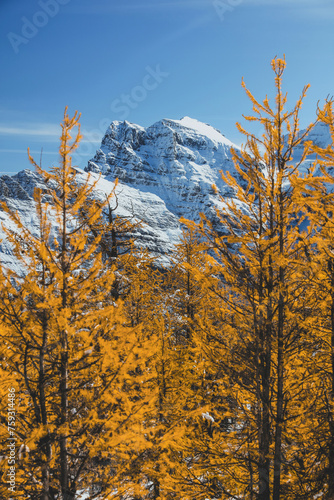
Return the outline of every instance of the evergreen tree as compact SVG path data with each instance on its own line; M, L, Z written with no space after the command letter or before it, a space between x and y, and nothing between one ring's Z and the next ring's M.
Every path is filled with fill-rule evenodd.
M304 374L300 367L299 354L303 332L299 325L301 315L305 308L303 291L296 279L302 258L298 222L298 216L290 179L307 156L306 149L298 165L292 162L295 148L301 145L313 125L299 134L298 117L307 86L293 109L285 111L287 96L282 93L282 77L285 67L285 60L275 58L272 62L276 88L276 109L271 108L268 98L261 103L244 87L253 105L254 116L245 116L248 121L258 121L263 127L263 134L260 138L248 132L238 124L238 128L247 138L246 146L240 151L232 151L237 176L226 173L223 178L234 194L234 198L222 200L224 209L216 211L221 226L214 225L204 217L197 227L200 233L215 251L221 283L219 292L224 302L222 331L229 338L230 346L226 349L226 340L221 343L220 336L216 337L216 357L229 375L231 383L225 394L234 401L235 424L226 436L226 443L217 442L216 455L219 459L216 466L216 480L221 483L222 498L239 497L265 500L285 498L292 494L288 484L294 468L288 454L293 452L293 446L289 446L289 428L292 422L301 418L296 399L303 387ZM197 226L188 222L189 227Z
M17 214L4 203L2 207L12 222L13 229L6 229L6 236L23 273L1 267L1 375L6 379L13 377L18 401L16 436L23 452L17 462L17 492L21 497L64 500L74 499L80 490L90 490L92 499L98 493L115 491L120 473L122 450L141 438L137 430L149 401L143 394L145 383L145 362L141 328L127 328L121 301L113 302L112 286L114 279L113 268L103 265L102 256L99 250L100 237L92 238L89 228L101 215L101 211L109 203L112 193L99 208L88 203L96 184L89 178L82 184L78 184L76 171L71 164L71 154L80 141L80 129L72 143L70 133L74 127L79 126L77 112L71 119L65 109L60 147L60 165L46 173L29 157L49 187L47 194L36 188L35 199L38 234L34 234L25 227ZM85 222L79 216L82 206L86 209ZM7 435L3 424L1 429L2 439ZM8 490L3 489L3 498L9 498Z

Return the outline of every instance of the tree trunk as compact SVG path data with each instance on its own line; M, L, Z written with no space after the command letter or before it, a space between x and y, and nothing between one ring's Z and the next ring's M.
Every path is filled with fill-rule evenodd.
M283 370L284 366L283 339L283 298L280 296L279 313L278 338L277 381L277 404L276 417L275 440L274 465L273 500L280 500L281 469L281 461L282 436L283 414Z
M278 285L279 289L278 306L277 341L277 396L276 415L275 438L274 465L273 500L280 500L281 478L281 459L282 437L283 413L283 403L284 395L283 391L284 375L284 295L283 297L285 281L284 269L280 264L278 272ZM284 257L284 234L285 230L284 221L284 196L281 179L279 187L278 198L279 209L278 216L279 244L279 256ZM279 130L279 139L277 165L278 173L282 174L284 167L284 163L281 157L281 123L279 120L278 132ZM280 115L280 101L279 102L279 117Z
M270 353L269 346L267 346L267 352L262 354L261 367L262 375L261 373L262 389L262 412L259 433L259 460L258 473L259 477L258 490L258 500L270 500L270 462L269 458L270 436L270 414L269 410L270 400Z
M261 290L260 301L263 301L263 293L267 286L268 301L265 321L261 320L261 328L262 332L260 340L260 379L261 387L259 404L262 408L262 412L259 433L259 469L258 500L270 500L271 496L270 477L270 461L269 457L271 434L270 403L270 390L271 368L272 346L272 334L273 310L272 303L273 281L273 267L272 256L269 254L269 264L268 268L269 280L265 287L262 272L260 278ZM273 207L271 204L269 214L271 237L272 240L274 229L273 219L274 219ZM262 264L263 255L261 258L261 266ZM261 235L262 233L262 225L261 227Z
M41 413L41 419L43 426L47 426L48 424L47 406L46 402L45 385L45 350L46 352L48 338L47 333L47 319L44 313L42 320L43 328L43 340L39 355L39 378L38 382ZM42 454L43 465L42 466L42 500L49 500L53 497L50 491L50 464L52 456L52 448L50 440L49 430L46 435L41 439L40 446Z
M68 366L67 343L65 339L62 343L63 352L61 354L61 379L60 383L61 405L61 424L62 428L59 440L60 448L61 476L60 481L63 500L70 500L73 498L70 494L69 487L69 474L67 444L67 432L64 426L66 426L68 419L68 395L67 393L68 389L67 385L68 375Z

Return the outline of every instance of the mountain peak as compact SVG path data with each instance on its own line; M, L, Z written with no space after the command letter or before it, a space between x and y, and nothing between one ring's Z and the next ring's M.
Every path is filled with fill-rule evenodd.
M230 141L217 129L208 124L206 124L196 119L186 116L178 120L168 120L169 122L173 122L178 125L192 130L199 135L209 138L212 142L226 145L230 147L234 144Z
M237 147L216 129L195 119L186 116L179 120L163 119L145 128L126 122L113 122L108 129L96 154L89 162L85 170L92 173L105 175L104 182L113 182L117 177L118 183L116 190L119 202L118 213L122 213L123 205L131 201L137 217L145 223L142 229L141 242L154 254L169 253L181 234L179 220L181 216L194 220L199 220L199 214L204 213L213 221L216 216L216 208L221 202L219 196L211 186L217 186L219 194L226 196L233 196L232 192L225 184L221 177L220 171L227 171L235 172L231 151L232 146Z

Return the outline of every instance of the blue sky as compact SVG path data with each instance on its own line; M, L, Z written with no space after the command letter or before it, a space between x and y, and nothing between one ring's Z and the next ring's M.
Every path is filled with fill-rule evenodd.
M243 76L249 89L260 99L273 95L274 86L270 62L275 55L286 55L287 65L284 81L290 104L294 103L304 85L310 82L311 86L303 109L301 125L306 126L315 116L317 102L323 103L326 96L334 94L334 2L329 0L50 0L0 0L0 53L1 67L0 92L0 173L13 173L29 167L26 151L29 145L38 161L43 147L42 166L46 169L57 161L57 147L64 107L68 104L71 115L76 109L82 113L81 121L84 139L75 160L82 169L93 155L109 123L114 120L127 120L146 127L163 118L179 119L187 115L214 126L235 143L243 142L235 127L235 121L242 121L242 114L251 114L251 105L240 84Z

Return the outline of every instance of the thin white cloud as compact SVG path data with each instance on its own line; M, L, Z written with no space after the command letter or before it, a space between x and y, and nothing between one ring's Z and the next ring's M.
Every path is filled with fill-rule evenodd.
M0 149L0 153L8 153L23 154L27 154L27 150L23 149ZM57 152L45 151L43 151L42 154L45 155L54 155L58 154ZM33 154L41 154L41 151L34 150L30 150L30 153Z
M97 148L90 151L86 152L79 148L74 152L73 151L72 158L74 158L80 156L86 156L92 158L95 154L97 149L99 149L98 146L100 145L94 146L93 144L93 147Z
M21 122L20 126L8 126L0 123L0 136L12 137L12 140L20 138L27 137L27 142L33 138L37 139L41 142L54 143L59 143L61 131L60 127L54 124L46 123L37 123L29 124ZM83 138L81 139L78 150L73 153L77 156L91 158L101 143L104 133L96 131L89 132L82 132ZM18 154L27 156L27 149L1 148L0 150L0 154ZM56 157L58 155L58 151L44 151L34 149L30 149L31 155L37 157L42 153L42 156L52 156ZM90 146L90 150L86 152L84 148L86 143Z
M81 135L84 137L80 140L80 144L85 143L101 143L101 141L104 135L104 132L100 131L81 131ZM112 121L111 119L110 122Z
M254 6L266 8L275 7L283 7L292 10L298 11L302 14L309 15L313 15L317 17L326 18L333 18L334 13L333 4L333 0L265 0L242 0L240 5L249 6Z
M328 6L332 5L332 0L317 0L315 4L315 0L244 0L241 2L245 5L250 5L267 6L279 6L283 5L293 7L301 7L303 6L308 7L312 7L316 8L320 7Z
M58 140L61 133L60 127L53 124L26 124L19 126L11 126L0 124L0 135L11 135L18 136L16 135L25 136L39 136L48 137L54 140Z
M263 8L283 8L292 15L302 18L326 21L330 22L334 20L334 5L332 0L310 0L243 0L240 5Z
M80 140L80 144L90 143L91 144L101 144L102 137L102 135L100 140L98 140L93 138L91 139L88 138Z
M210 0L180 0L160 1L156 0L152 1L141 2L135 1L130 3L126 2L113 3L109 2L97 4L89 3L80 5L80 13L91 14L107 14L117 12L123 12L127 13L132 12L136 12L142 10L161 11L165 10L198 9L210 8L212 3Z
M186 35L204 25L209 23L211 20L210 14L205 16L201 16L191 20L191 21L183 26L177 30L160 39L159 44L161 46L166 45L174 41L184 37Z
M242 5L246 6L253 5L266 7L283 5L287 6L296 7L303 6L308 7L308 6L316 8L324 6L329 7L333 5L332 0L245 0L231 1L227 0L177 0L161 1L157 0L153 1L133 1L131 2L122 0L124 2L107 2L98 4L88 3L80 5L80 12L92 14L106 14L114 12L127 12L145 10L150 10L155 11L159 10L204 9L213 7L215 2L228 5L232 7L236 8Z
M13 136L33 136L41 138L47 138L51 142L58 142L61 134L61 128L56 125L47 123L43 124L42 123L38 124L26 124L19 126L8 126L0 123L0 135ZM103 136L102 130L100 133L96 132L91 132L81 131L83 138L79 143L91 142L100 143ZM5 152L10 152L15 150L8 150L0 149L0 151Z
M93 15L133 14L136 15L147 12L173 12L185 10L192 11L211 11L214 13L220 6L223 7L227 5L229 9L240 9L250 7L254 7L266 9L275 8L279 7L293 11L293 15L304 18L312 18L320 20L330 21L334 20L334 15L333 0L232 0L177 0L161 1L157 0L153 1L147 0L148 1L118 2L110 2L95 4L91 2L80 5L80 14ZM73 12L77 12L76 7L72 6Z
M128 4L124 4L119 7L125 9L138 10L142 10L146 9L149 10L153 10L162 9L160 10L169 9L174 9L179 8L177 9L188 8L204 8L210 6L210 0L182 0L184 1L176 0L178 1L158 2L159 1L152 2Z

